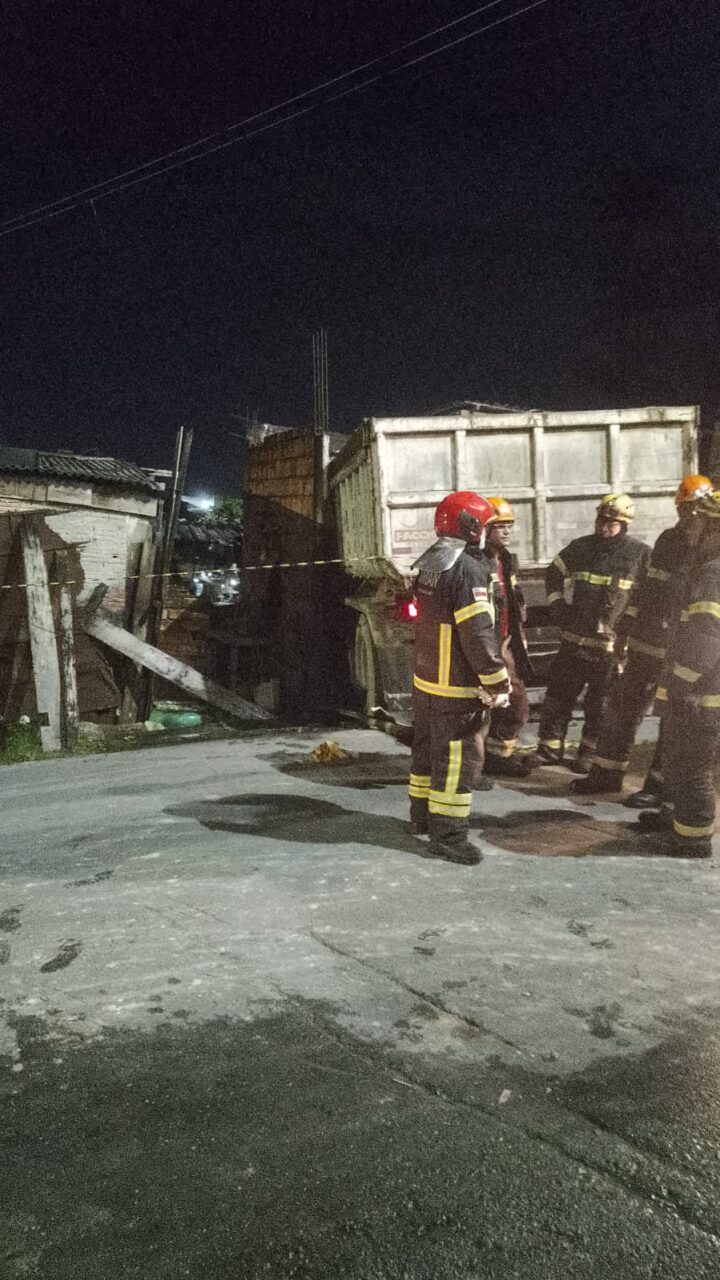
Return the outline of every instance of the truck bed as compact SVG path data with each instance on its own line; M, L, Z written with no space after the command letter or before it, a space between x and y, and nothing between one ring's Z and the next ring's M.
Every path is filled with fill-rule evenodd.
M433 513L438 502L453 489L472 489L487 495L500 494L509 500L517 513L514 548L525 571L535 578L563 545L591 529L599 495L615 490L633 494L637 511L632 533L650 543L674 519L672 499L681 474L697 470L698 409L686 406L607 410L493 413L468 411L431 417L370 418L349 439L328 469L328 485L335 502L341 552L347 571L357 578L407 580L412 563L433 540Z

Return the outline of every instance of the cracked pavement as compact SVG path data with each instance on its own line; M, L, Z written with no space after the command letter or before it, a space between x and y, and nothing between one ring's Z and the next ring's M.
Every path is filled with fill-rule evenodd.
M627 826L629 812L605 801L593 805L497 787L475 797L476 836L487 856L479 868L423 860L405 824L405 749L378 733L356 730L331 735L360 758L353 766L310 770L297 762L324 735L294 732L4 768L0 779L5 801L0 870L0 1275L9 1277L254 1277L368 1280L467 1280L476 1277L714 1277L720 1274L720 1028L718 1018L720 879L717 866L654 859ZM550 830L567 856L542 856Z

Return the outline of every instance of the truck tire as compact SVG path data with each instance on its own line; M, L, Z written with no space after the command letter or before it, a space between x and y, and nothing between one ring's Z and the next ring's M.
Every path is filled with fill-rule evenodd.
M373 708L378 706L382 699L382 692L377 654L369 622L363 614L359 614L355 631L351 662L351 666L353 683L361 697L361 708L368 715Z

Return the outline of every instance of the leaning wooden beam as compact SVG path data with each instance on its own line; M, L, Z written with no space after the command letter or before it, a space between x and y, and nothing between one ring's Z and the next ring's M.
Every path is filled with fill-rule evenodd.
M67 552L59 551L55 558L58 579L61 583L59 601L59 646L62 669L63 707L63 745L72 751L77 746L79 721L79 710L73 622L73 601L71 588L67 583Z
M22 520L21 533L26 589L29 632L38 716L45 722L40 729L43 751L60 750L61 744L62 718L61 712L62 698L60 668L47 569L40 539L30 520L26 518Z
M158 676L176 685L197 698L241 720L271 721L272 717L262 709L232 693L192 668L166 654L88 608L83 620L83 626L87 633L111 648L143 666Z

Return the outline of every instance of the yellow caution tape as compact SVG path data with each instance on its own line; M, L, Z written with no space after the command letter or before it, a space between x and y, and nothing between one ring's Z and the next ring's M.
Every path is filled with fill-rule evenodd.
M386 558L379 556L362 556L345 559L338 558L262 564L238 567L238 574L267 570L332 565L339 565L380 560ZM72 579L52 580L46 584L41 582L28 582L0 584L0 591L5 590L26 589L48 585L49 587L78 586L84 585L84 581ZM163 573L153 572L125 575L122 582L134 582L144 580L162 578L174 578L188 579L190 575L185 571L168 571ZM194 574L219 572L215 569L195 569ZM56 549L50 549L49 555Z

